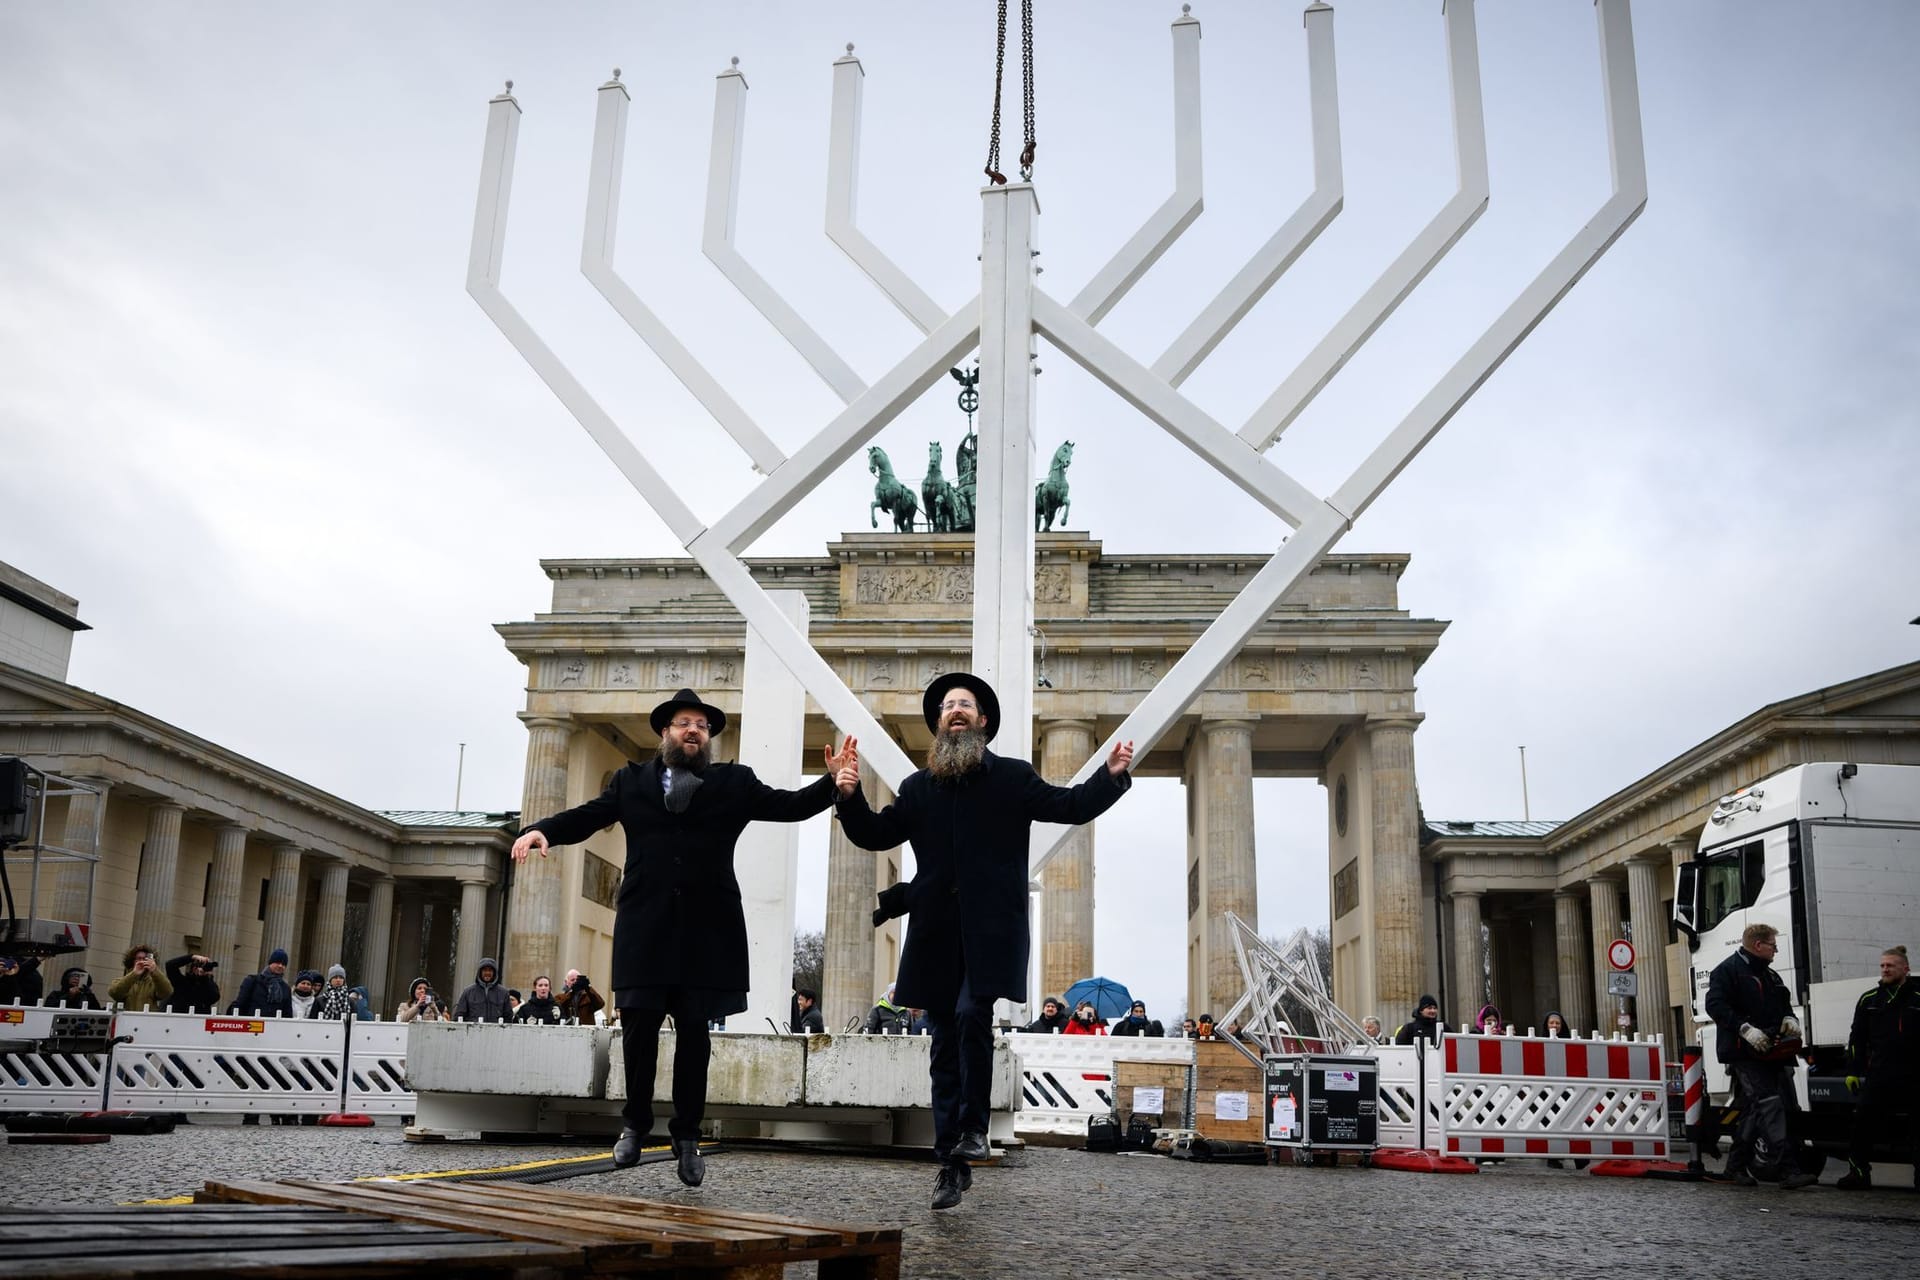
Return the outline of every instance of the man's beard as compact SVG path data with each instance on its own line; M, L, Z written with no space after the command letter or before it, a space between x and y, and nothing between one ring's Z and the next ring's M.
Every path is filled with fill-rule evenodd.
M961 777L977 770L982 766L987 740L985 731L981 729L966 729L958 731L943 731L937 734L928 752L927 765L929 772L937 779L952 779Z
M659 753L660 760L667 767L673 769L686 769L696 774L702 773L711 762L711 740L705 740L697 750L689 752L669 737L662 740Z

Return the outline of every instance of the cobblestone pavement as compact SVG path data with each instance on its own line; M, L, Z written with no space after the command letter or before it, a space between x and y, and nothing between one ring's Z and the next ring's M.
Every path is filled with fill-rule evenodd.
M1695 1276L1793 1276L1840 1270L1860 1278L1911 1273L1920 1247L1920 1203L1905 1165L1880 1169L1889 1189L1844 1194L1828 1184L1798 1192L1603 1178L1512 1162L1469 1176L1436 1176L1357 1169L1204 1165L1153 1157L1035 1148L978 1171L961 1208L938 1216L928 1209L933 1166L887 1158L752 1149L717 1153L701 1190L682 1189L668 1163L582 1176L561 1183L566 1189L903 1227L907 1274L918 1277L1107 1276L1233 1277L1359 1275L1419 1267L1457 1276L1646 1274L1658 1270ZM479 1168L591 1153L592 1147L407 1143L396 1128L342 1129L201 1124L154 1137L121 1137L93 1146L0 1146L0 1169L10 1203L82 1206L184 1194L209 1179L304 1177L335 1179L403 1172Z

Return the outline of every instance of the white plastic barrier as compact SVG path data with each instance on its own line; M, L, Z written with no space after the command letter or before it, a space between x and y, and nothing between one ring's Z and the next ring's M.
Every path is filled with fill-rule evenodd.
M1115 1103L1115 1059L1193 1063L1195 1042L1183 1038L1121 1037L1009 1033L1004 1037L1012 1047L1020 1067L1022 1099L1015 1117L1015 1132L1085 1135L1088 1116L1109 1114Z
M91 1111L102 1107L105 1054L49 1054L0 1051L0 1111ZM54 1015L70 1012L62 1008L12 1006L0 1009L0 1039L44 1039L51 1034Z
M355 1021L348 1026L349 1069L344 1111L354 1114L383 1115L405 1115L414 1113L416 1098L407 1081L407 1049L409 1025L391 1022Z
M1445 1154L1551 1158L1564 1157L1663 1159L1668 1155L1666 1087L1660 1038L1632 1040L1582 1040L1539 1037L1447 1035L1442 1050L1445 1072L1441 1104Z
M1353 1048L1353 1054L1374 1057L1378 1063L1377 1140L1381 1148L1438 1149L1442 1131L1443 1055L1422 1043L1408 1046L1374 1045ZM1427 1112L1424 1127L1419 1116L1423 1098Z
M116 1108L153 1111L324 1113L339 1109L341 1073L346 1050L346 1023L332 1020L121 1012L115 1023L116 1036L131 1036L130 1042L113 1046L111 1103Z

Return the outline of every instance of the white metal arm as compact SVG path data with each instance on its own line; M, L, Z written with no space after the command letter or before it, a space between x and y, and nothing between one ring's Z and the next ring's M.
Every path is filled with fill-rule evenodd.
M1172 386L1181 384L1342 210L1344 197L1333 31L1333 9L1317 2L1302 15L1308 38L1309 96L1315 185L1313 191L1153 365L1153 372Z
M745 411L641 300L613 268L623 168L629 96L617 77L599 88L581 262L581 271L660 360L747 453L757 471L771 473L785 457Z
M1199 60L1200 22L1185 13L1172 24L1174 67L1174 134L1175 190L1069 304L1069 310L1091 324L1097 324L1196 219L1203 210Z
M714 121L702 251L844 402L851 402L866 390L866 384L804 319L738 252L733 242L747 82L736 66L717 76Z
M835 60L829 154L825 232L846 254L923 333L930 333L948 319L936 303L874 244L855 224L864 69L849 43L846 57Z
M1444 11L1458 180L1456 192L1248 420L1239 434L1259 451L1269 447L1477 220L1490 197L1473 0L1449 0Z

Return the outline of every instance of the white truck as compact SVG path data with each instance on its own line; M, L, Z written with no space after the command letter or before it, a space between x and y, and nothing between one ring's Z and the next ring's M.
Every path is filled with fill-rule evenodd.
M1785 982L1806 1033L1795 1081L1800 1109L1791 1124L1817 1162L1824 1153L1845 1153L1853 1102L1845 1087L1845 1049L1855 1004L1877 981L1881 951L1898 943L1920 949L1920 767L1832 762L1791 766L1725 798L1715 808L1691 862L1678 869L1673 921L1689 940L1692 1013L1703 1054L1710 1105L1704 1142L1717 1138L1719 1108L1728 1102L1729 1074L1716 1053L1714 1028L1704 1008L1711 971L1740 945L1742 931L1749 922L1769 923L1780 931L1774 967Z

